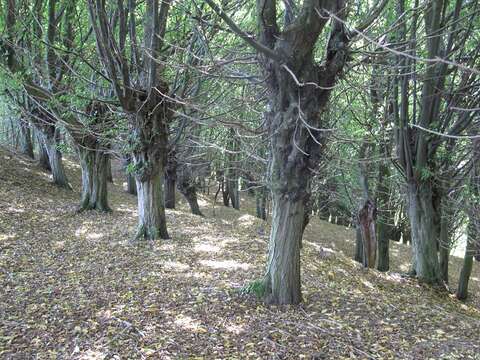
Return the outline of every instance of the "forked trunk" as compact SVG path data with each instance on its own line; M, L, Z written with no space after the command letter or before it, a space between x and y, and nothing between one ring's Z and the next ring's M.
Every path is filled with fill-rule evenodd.
M138 239L155 240L159 238L168 239L169 237L167 230L164 205L163 190L163 170L143 179L136 178L137 187L138 209L139 222L136 237Z
M303 199L296 199L291 195L273 194L273 205L272 224L269 245L269 254L265 279L265 302L273 304L299 304L302 300L301 292L300 269L300 245L303 234L303 230L305 214L305 204Z
M432 190L428 184L424 184L420 186L412 182L407 185L408 197L409 215L411 227L414 258L415 273L419 280L428 284L437 285L441 284L441 277L437 251L437 238L434 226L434 210L432 200Z
M68 189L72 189L69 183L64 169L61 152L57 148L57 143L54 136L50 136L46 135L48 136L44 136L44 144L48 155L49 161L50 166L53 179L53 183L59 186Z
M82 172L82 193L79 211L90 210L96 210L104 212L109 212L111 210L108 204L107 176L108 172L108 154L99 149L89 149L79 146L78 150Z

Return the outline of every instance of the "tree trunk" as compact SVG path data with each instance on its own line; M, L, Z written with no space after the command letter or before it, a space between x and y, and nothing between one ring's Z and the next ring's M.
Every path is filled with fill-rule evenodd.
M59 186L68 189L72 189L69 183L64 169L61 152L57 148L57 144L56 137L57 130L53 130L55 134L42 134L43 139L46 150L48 155L49 161L50 166L53 179L53 183Z
M175 199L177 171L177 161L175 157L176 155L174 150L170 150L168 155L168 159L165 174L165 207L169 209L175 209L175 205L176 199Z
M285 194L273 193L273 206L272 223L269 246L269 254L265 279L265 302L273 304L298 304L302 301L301 290L300 267L300 247L303 231L305 207L305 203L303 199L296 199L290 194Z
M190 207L191 212L195 215L204 216L199 207L197 197L196 191L196 187L191 185L192 184L186 184L183 182L179 182L178 186L179 190L186 199Z
M164 188L164 173L167 162L168 132L167 126L171 115L170 104L161 94L168 93L168 86L161 82L158 87L149 94L140 94L139 98L142 102L138 103L137 111L134 116L131 140L134 170L137 187L138 213L139 221L137 233L135 239L155 240L158 238L169 239L165 215Z
M255 191L256 201L256 216L262 220L266 220L267 219L266 208L266 190L263 185L258 187L257 187Z
M40 131L36 130L35 131L38 147L38 158L39 166L43 169L50 172L51 170L49 159L46 147L44 142L43 137L39 132Z
M439 262L441 278L447 285L449 281L449 257L451 249L450 234L449 235L450 230L449 227L451 223L450 215L451 215L446 206L442 206L442 213L440 229L439 250Z
M360 224L357 224L356 229L356 236L355 251L354 260L360 263L365 266L364 252L362 236L361 231Z
M78 150L82 172L82 193L79 211L90 210L96 210L104 212L109 212L111 210L108 204L108 192L107 188L108 170L108 154L99 149L92 149L79 145Z
M371 200L367 199L359 211L358 215L358 219L361 237L363 245L363 262L365 267L371 268L375 268L376 254L376 243L377 245L376 236L375 226L376 210L374 205Z
M124 157L124 169L126 176L126 180L127 186L126 190L128 194L137 195L137 190L135 178L130 168L131 160L131 156L128 155Z
M190 207L191 212L195 215L204 216L200 209L198 204L197 193L197 189L195 181L191 172L191 168L186 164L182 164L178 169L177 174L177 183L178 189L187 201Z
M428 284L435 285L441 284L441 278L437 252L437 238L434 226L434 210L432 200L432 190L430 185L425 183L419 186L414 182L410 182L407 187L409 207L409 215L411 227L415 269L416 274L419 280Z
M228 207L230 203L230 198L229 189L227 185L226 187L226 183L228 183L223 176L221 182L222 197L224 206Z
M34 156L32 138L30 128L28 123L22 119L20 119L19 124L20 137L19 138L20 151L25 155L33 159L34 159Z
M393 211L389 207L389 199L391 191L389 181L390 172L387 164L383 162L379 166L379 172L377 189L376 204L378 211L378 220L377 222L378 236L377 240L378 244L378 260L377 269L380 271L389 271L389 246L394 220L392 215ZM380 155L385 155L382 151Z
M158 238L167 239L169 238L166 223L163 193L163 171L159 171L152 175L143 179L136 177L139 221L137 233L135 238L138 239L154 240Z
M113 175L112 171L111 156L108 154L105 155L107 160L106 167L106 173L107 181L111 183L113 183Z
M456 297L460 300L466 300L468 296L468 287L470 276L472 271L473 263L473 258L475 251L475 243L476 239L475 237L477 233L474 224L470 223L468 227L467 243L466 248L463 266L460 274L458 288L456 293Z

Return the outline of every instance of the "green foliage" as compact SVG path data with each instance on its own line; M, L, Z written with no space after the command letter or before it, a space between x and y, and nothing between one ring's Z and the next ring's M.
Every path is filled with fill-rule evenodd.
M264 279L258 279L249 283L243 287L242 286L241 293L244 294L253 294L257 296L259 298L263 298L266 289L265 288L265 284L263 280Z

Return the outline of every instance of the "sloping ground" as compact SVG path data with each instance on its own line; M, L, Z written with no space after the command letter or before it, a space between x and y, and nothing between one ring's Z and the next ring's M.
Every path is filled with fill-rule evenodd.
M228 358L313 358L317 359L368 358L373 359L480 358L480 312L472 305L464 305L447 296L439 294L396 275L364 270L340 252L327 249L351 249L344 241L352 235L349 231L319 222L309 226L303 253L303 278L305 302L299 307L267 307L250 296L241 295L239 288L262 275L265 260L268 229L263 223L248 214L217 206L214 215L211 202L203 201L204 219L188 214L183 204L178 211L167 211L171 240L158 242L151 246L130 246L127 241L134 235L136 221L135 198L123 192L120 184L111 186L111 203L114 213L105 215L92 212L78 214L74 212L79 197L78 168L73 164L68 165L75 192L57 189L34 164L0 150L0 357L9 359L50 358L98 359L113 358L127 359Z

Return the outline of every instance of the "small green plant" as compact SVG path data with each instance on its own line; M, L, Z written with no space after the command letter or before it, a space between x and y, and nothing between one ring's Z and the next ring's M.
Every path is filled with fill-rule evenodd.
M258 298L262 298L264 296L265 292L265 285L263 280L261 279L257 279L242 287L241 292L243 294L255 294Z

